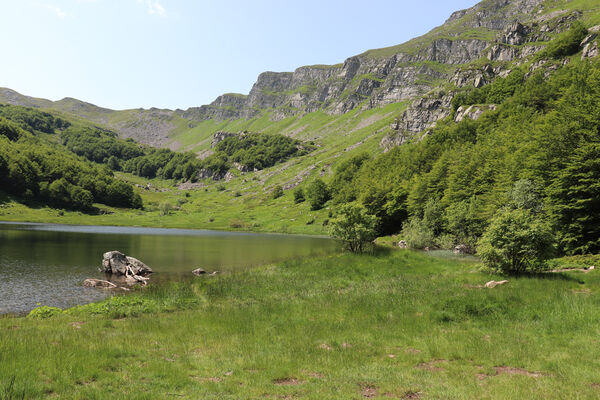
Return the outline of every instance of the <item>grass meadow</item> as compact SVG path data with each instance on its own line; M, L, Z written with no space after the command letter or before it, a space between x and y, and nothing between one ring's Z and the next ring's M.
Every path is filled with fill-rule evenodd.
M216 277L198 277L168 286L150 288L97 303L73 308L47 318L9 317L0 318L0 398L123 399L360 399L368 398L429 399L589 399L600 398L600 271L578 272L509 278L509 284L491 289L480 288L487 281L501 278L481 271L474 261L447 260L409 251L391 250L375 255L340 254L314 259L299 259Z

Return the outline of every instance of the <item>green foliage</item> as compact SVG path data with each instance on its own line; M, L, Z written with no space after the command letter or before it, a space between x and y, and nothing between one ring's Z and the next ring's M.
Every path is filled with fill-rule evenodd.
M353 204L346 204L341 207L336 217L329 222L331 236L341 240L345 245L348 250L355 253L359 253L363 252L365 245L372 242L377 236L376 229L378 221L376 217L367 213L366 208Z
M452 242L474 247L498 210L507 207L527 210L536 216L546 213L559 237L562 251L573 253L597 252L600 247L600 185L599 148L600 132L600 60L584 61L577 60L547 75L543 69L527 77L518 69L506 78L499 78L490 85L458 96L454 106L492 102L500 103L497 110L484 113L477 121L466 119L456 124L451 118L438 122L435 128L424 139L399 146L362 164L348 173L340 169L332 181L332 195L341 202L354 198L380 221L378 235L389 235L402 232L418 247L439 245L443 237L444 246Z
M401 237L406 241L408 246L414 249L425 249L423 248L434 246L435 242L435 236L433 231L422 219L413 216L403 223L402 228Z
M292 157L304 155L313 149L311 145L303 144L299 141L283 135L272 134L245 133L235 136L227 137L216 145L215 150L218 154L225 155L230 162L235 162L250 170L259 170L270 167L276 164L284 161Z
M548 224L528 210L524 209L511 209L507 208L500 211L492 221L479 242L478 252L485 265L490 268L505 273L518 273L538 271L543 269L546 265L545 261L550 258L553 252L553 235Z
M159 206L160 214L161 216L165 216L170 214L173 208L172 204L168 202L162 202Z
M276 185L273 190L271 194L272 198L275 199L282 197L284 193L281 185Z
M39 318L43 319L52 317L59 314L63 312L63 310L59 308L55 307L45 306L39 306L31 310L27 316L30 318Z
M330 199L330 193L328 187L319 177L307 186L306 193L306 198L309 203L312 210L318 210L324 207L325 203Z
M512 96L523 84L525 80L525 72L520 68L516 68L505 78L496 78L491 84L478 88L467 89L457 94L452 100L452 105L453 115L460 106L464 107L476 104L500 104Z
M304 190L302 188L298 188L293 191L294 198L294 203L297 204L304 202L305 200Z
M62 130L68 128L71 124L63 119L56 117L49 113L30 108L5 104L0 104L0 116L13 122L22 129L31 133L41 132L50 134L55 133L56 130Z
M149 178L196 180L198 170L202 167L202 162L196 159L196 155L190 152L182 153L177 153L167 149L158 149L138 144L132 140L124 140L118 139L115 133L97 128L72 126L61 134L62 142L69 150L94 162L105 164L112 170L128 172L142 177Z
M356 201L359 190L354 184L353 179L365 161L369 160L370 156L366 153L362 153L344 161L337 166L333 178L329 184L330 189L334 203L344 203Z
M509 206L515 208L527 209L535 213L541 212L543 208L543 203L539 189L535 183L528 179L521 179L514 184L509 193Z
M539 54L538 58L546 58L544 57L559 58L569 56L578 52L580 48L580 44L588 33L587 28L579 21L572 22L573 23L568 31L562 34L556 39L551 42L546 49L545 49Z
M553 216L558 228L560 245L569 254L588 254L600 251L600 143L585 143L572 154L565 168L557 172L556 178L548 191Z

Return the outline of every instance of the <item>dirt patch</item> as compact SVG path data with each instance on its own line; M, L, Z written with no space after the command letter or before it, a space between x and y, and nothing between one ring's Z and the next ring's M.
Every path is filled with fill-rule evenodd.
M600 383L593 383L589 386L595 389L600 389Z
M331 346L325 343L324 343L320 345L319 344L319 348L323 350L327 350L329 351L333 349Z
M282 378L273 380L274 385L285 386L289 386L300 385L304 383L304 381L291 377L287 377L289 378Z
M541 372L531 371L526 370L522 368L519 368L507 366L498 366L494 367L495 373L491 374L486 374L480 373L476 375L479 380L483 380L489 377L496 376L504 374L511 375L518 375L530 377L534 378L538 378L547 375Z
M403 394L402 399L407 400L417 400L422 398L422 392L418 392L410 391Z
M588 288L584 288L582 289L574 289L572 292L576 294L591 294L592 290Z
M485 287L486 286L480 285L475 285L469 284L465 284L464 287L468 289L481 289Z
M370 385L361 385L361 395L365 398L372 398L376 397L378 393L377 388L376 386Z
M425 363L417 364L416 368L422 369L434 372L439 372L444 371L446 370L440 366L448 363L448 360L440 359L437 360L433 360Z
M354 347L351 344L347 343L342 343L342 348L344 349L348 349Z
M416 349L412 348L408 348L404 350L406 352L404 353L411 354L417 354L421 353L421 350Z
M539 372L531 372L521 368L510 367L506 366L501 366L499 367L495 367L496 373L497 374L503 374L522 375L536 378L539 377L543 376L543 374Z

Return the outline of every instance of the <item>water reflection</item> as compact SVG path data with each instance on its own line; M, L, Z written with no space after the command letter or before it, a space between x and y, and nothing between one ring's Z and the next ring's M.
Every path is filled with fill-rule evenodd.
M151 279L156 282L190 276L190 271L198 267L210 270L232 271L295 257L316 256L336 251L337 247L333 241L319 237L182 230L139 228L0 223L0 313L29 311L39 303L63 308L100 299L105 295L102 291L82 287L81 283L86 278L102 276L98 270L104 251L118 250L144 261L156 272Z

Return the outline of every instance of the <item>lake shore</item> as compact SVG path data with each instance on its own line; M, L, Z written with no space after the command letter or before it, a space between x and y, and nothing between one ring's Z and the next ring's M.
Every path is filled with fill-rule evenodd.
M569 273L546 279L529 277L509 278L508 285L485 290L476 286L498 277L477 271L477 263L437 259L409 251L392 251L378 255L334 255L282 262L209 279L198 278L188 282L177 282L61 312L49 318L0 318L0 392L9 388L16 397L101 398L119 393L121 397L134 399L167 397L252 399L257 398L479 398L502 399L537 398L597 398L600 373L592 367L600 355L600 350L593 339L600 319L599 296L600 280L595 274Z

